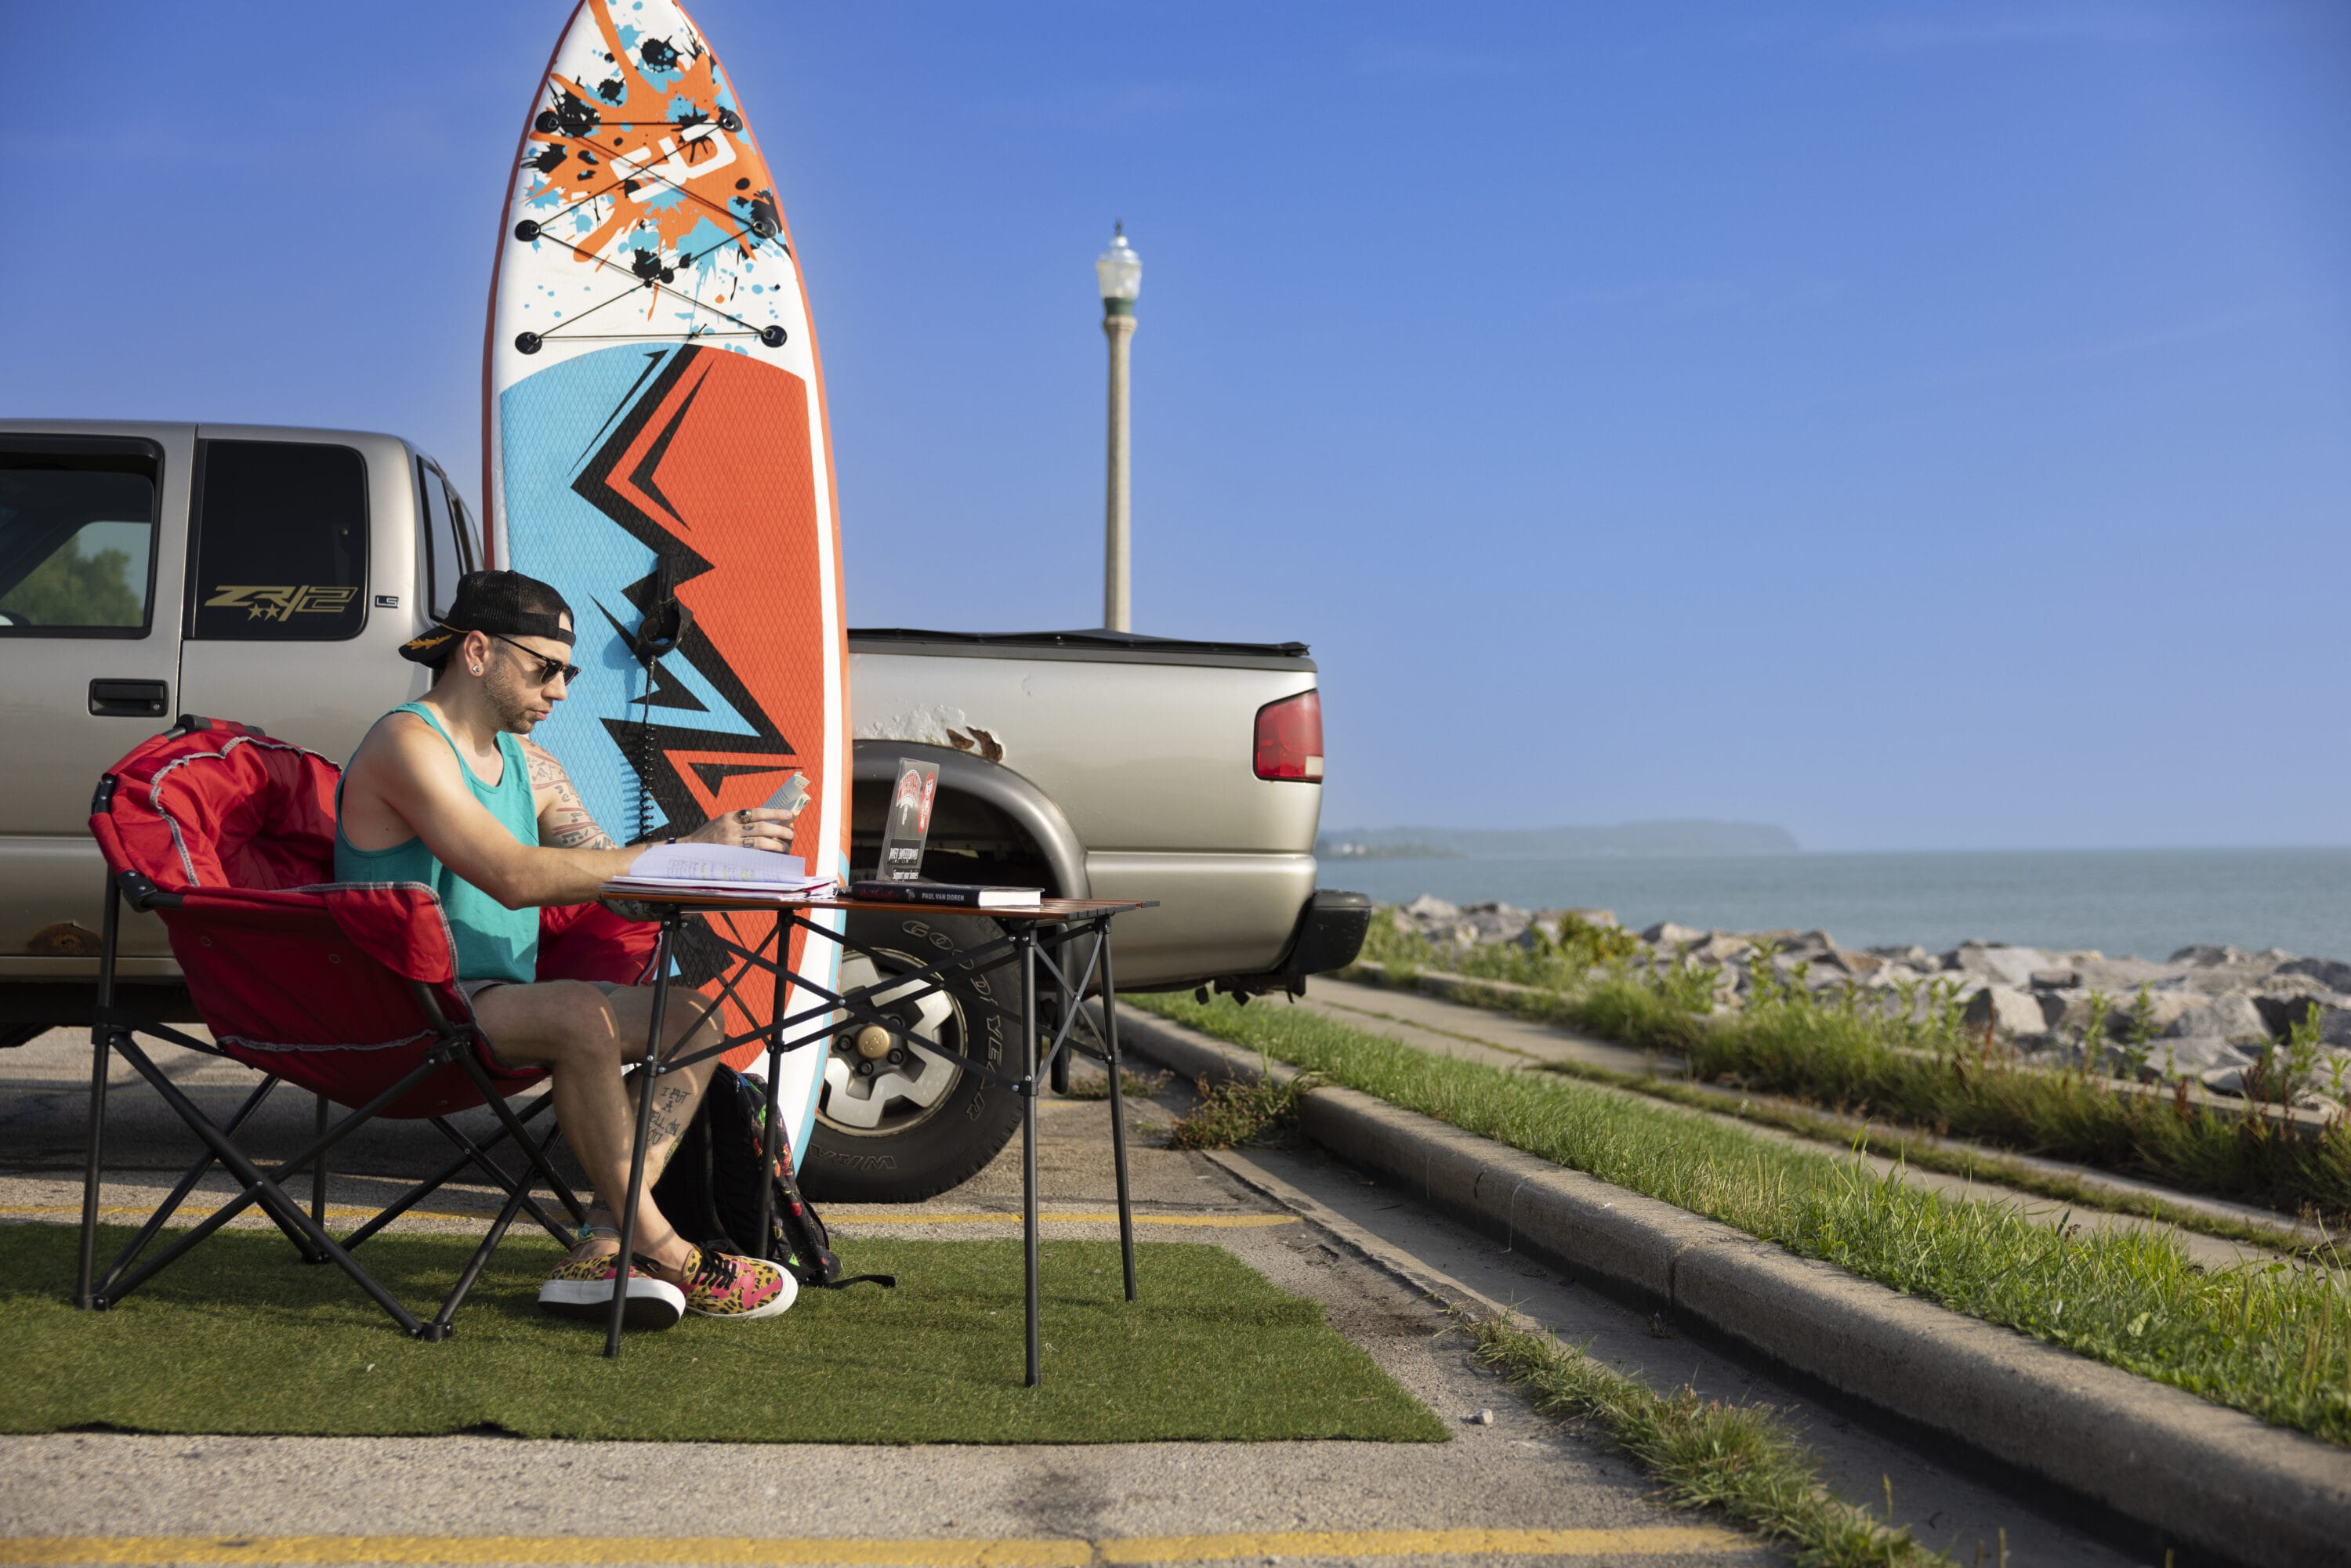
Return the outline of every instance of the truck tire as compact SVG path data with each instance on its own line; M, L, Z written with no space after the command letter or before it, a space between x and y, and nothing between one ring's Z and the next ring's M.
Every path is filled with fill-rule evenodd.
M956 1065L951 1055L906 1050L876 1027L868 1033L849 1030L833 1041L816 1123L799 1176L812 1199L854 1202L915 1202L951 1189L976 1175L1003 1148L1020 1122L1021 1102L1009 1089ZM882 992L881 1008L913 1027L916 1033L1005 1073L1018 1071L1019 975L1011 963L981 971L952 967L943 974L944 989L902 1001ZM846 934L877 952L878 963L850 949L843 954L843 985L881 978L999 938L997 923L969 915L911 909L903 913L851 912Z

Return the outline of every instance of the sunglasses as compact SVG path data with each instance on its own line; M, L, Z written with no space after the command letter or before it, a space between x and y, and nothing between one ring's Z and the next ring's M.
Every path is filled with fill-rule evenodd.
M544 656L502 634L491 632L486 634L523 653L538 664L537 678L541 685L550 685L559 677L568 683L577 680L581 673L580 667Z

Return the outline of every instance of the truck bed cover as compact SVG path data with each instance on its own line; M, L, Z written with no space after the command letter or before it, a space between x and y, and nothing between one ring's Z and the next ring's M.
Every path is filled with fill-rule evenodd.
M1314 669L1307 643L1293 641L1277 643L1162 637L1096 628L1056 631L974 632L902 628L852 628L847 634L853 652L862 645L875 651L918 653L927 644L956 657L1057 658L1110 662L1238 664L1246 666Z

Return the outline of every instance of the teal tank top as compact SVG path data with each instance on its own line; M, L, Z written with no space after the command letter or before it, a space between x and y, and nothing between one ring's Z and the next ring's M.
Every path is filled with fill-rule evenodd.
M535 907L511 911L444 865L419 837L377 852L359 849L344 838L340 819L341 786L338 783L334 874L337 882L413 882L432 887L440 898L454 935L460 979L529 982L535 979L539 913ZM496 787L482 784L429 707L413 701L390 711L414 714L430 725L456 753L461 772L475 798L523 844L538 848L539 838L528 768L516 736L502 732L497 740L504 770Z

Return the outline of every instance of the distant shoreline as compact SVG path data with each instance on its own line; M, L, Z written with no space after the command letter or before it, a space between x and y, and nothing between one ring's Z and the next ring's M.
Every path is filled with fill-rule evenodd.
M1454 860L1468 858L1460 851L1423 844L1370 845L1353 842L1340 842L1327 845L1318 843L1316 852L1319 858L1350 861Z
M1439 859L1324 858L1317 880L1325 887L1359 891L1382 903L1404 904L1425 893L1462 904L1498 900L1526 909L1594 907L1612 909L1635 930L1665 918L1706 930L1827 929L1855 946L1917 943L1938 952L1972 939L2158 957L2197 944L2227 944L2305 954L2351 956L2351 849L2279 850L1813 852L1771 855L1458 855Z
M1605 825L1497 829L1460 829L1415 825L1383 829L1352 828L1326 830L1318 836L1317 852L1336 859L1573 858L1583 856L1698 856L1792 853L1802 847L1785 829L1768 824L1697 820L1661 820Z

